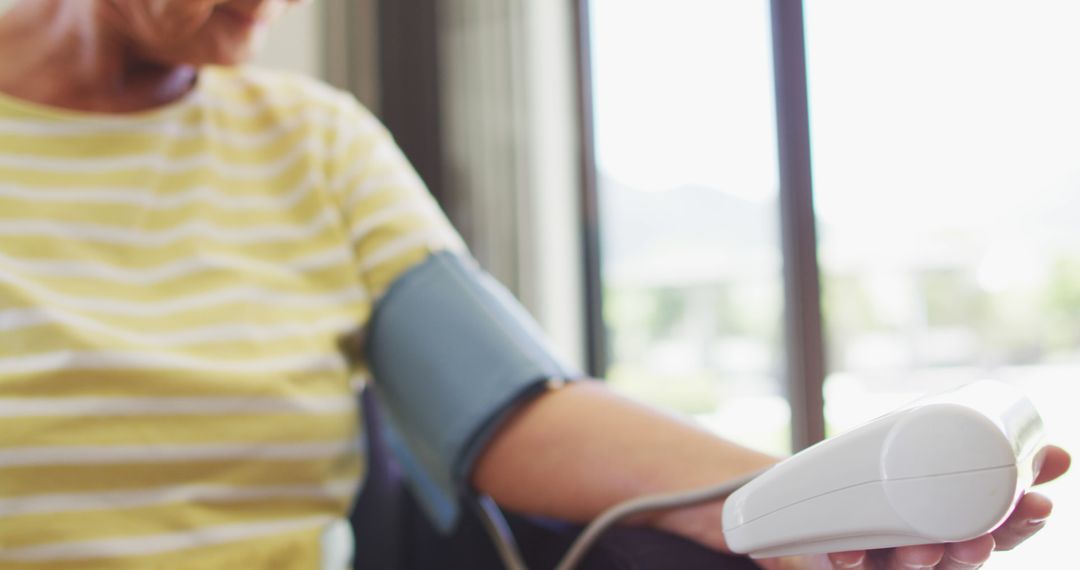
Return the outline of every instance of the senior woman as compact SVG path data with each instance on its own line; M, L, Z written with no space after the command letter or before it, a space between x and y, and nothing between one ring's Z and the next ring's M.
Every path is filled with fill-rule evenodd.
M352 378L359 372L340 350L339 338L364 327L386 292L410 270L444 251L463 256L461 243L381 125L351 97L309 80L243 67L269 23L293 3L285 0L22 0L0 19L0 568L312 568L328 562L362 474ZM620 399L592 382L535 392L483 439L463 467L463 482L513 510L583 522L618 501L645 493L711 484L768 465L773 459L717 439L685 423ZM763 568L973 568L986 560L994 548L1012 548L1039 529L1051 511L1047 499L1030 493L997 532L965 543L761 561ZM657 515L640 521L724 550L719 503ZM1055 447L1047 454L1040 481L1055 478L1066 470L1069 456Z

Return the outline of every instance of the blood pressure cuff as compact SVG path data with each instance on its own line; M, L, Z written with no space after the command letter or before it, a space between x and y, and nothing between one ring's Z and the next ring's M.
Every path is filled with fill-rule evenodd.
M454 253L438 253L399 277L376 306L365 340L365 352L377 394L387 415L389 444L406 473L408 483L437 527L448 532L458 518L460 498L466 495L472 466L500 424L520 405L546 390L552 380L580 379L584 375L559 361L548 347L539 326L505 289L468 259Z

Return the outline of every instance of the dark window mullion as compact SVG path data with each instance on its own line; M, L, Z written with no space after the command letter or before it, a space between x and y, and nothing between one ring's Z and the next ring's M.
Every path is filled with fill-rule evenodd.
M439 25L437 0L378 0L379 109L381 118L432 194L455 222L455 196L448 195L448 189L444 181L443 117L441 103L439 46L441 39Z
M781 236L784 261L786 362L789 403L791 407L792 449L797 451L825 438L823 388L825 370L818 259L813 197L803 7L803 0L771 0L771 6L780 192Z
M583 250L584 300L586 331L586 343L587 371L592 377L601 378L607 373L607 336L603 313L603 289L602 285L598 195L598 178L596 169L593 100L592 54L590 36L590 0L574 0L577 45L580 143L582 184L580 208Z
M825 437L823 389L825 366L811 168L805 50L802 0L772 0L773 51L776 95L782 241L784 264L786 360L788 393L792 412L792 448L797 451ZM603 377L607 364L606 331L603 319L598 216L598 193L595 165L589 0L576 0L578 50L582 168L582 223L584 248L588 370L594 376Z

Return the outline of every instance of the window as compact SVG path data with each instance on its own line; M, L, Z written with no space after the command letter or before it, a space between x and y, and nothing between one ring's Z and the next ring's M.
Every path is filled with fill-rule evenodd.
M988 377L1018 385L1035 400L1056 443L1080 450L1080 419L1069 396L1080 373L1080 161L1080 75L1071 72L1080 53L1080 4L1065 0L864 2L857 0L805 0L807 116L797 117L810 126L817 243L827 355L824 409L800 411L823 415L830 434L852 427L919 395ZM770 451L787 450L791 408L785 395L783 287L797 287L782 276L777 172L794 166L778 162L775 113L769 2L591 0L589 13L602 283L609 381L621 391L689 413L731 438ZM1062 510L1030 546L994 559L988 569L1051 567L1070 556L1068 531L1080 527L1080 518ZM1067 478L1047 490L1061 504L1080 501L1080 487ZM785 17L804 18L798 2L778 2ZM782 77L804 68L780 66Z
M620 391L685 412L747 444L781 453L789 449L788 409L781 383L782 290L778 239L776 152L767 3L676 0L659 4L651 0L594 0L591 4L597 175L605 323L608 336L608 381Z
M920 394L990 377L1019 386L1037 402L1055 442L1080 450L1080 422L1067 395L1080 378L1080 138L1080 76L1064 70L1075 68L1080 46L1074 23L1080 21L1080 4L1049 0L1006 2L912 0L904 3L816 0L806 2L806 38L815 193L830 368L826 383L826 423L832 431L847 429ZM1061 508L1036 548L1018 550L1014 567L1056 566L1067 557L1065 529L1076 529L1080 519ZM1066 485L1051 490L1058 502L1076 503L1080 489Z

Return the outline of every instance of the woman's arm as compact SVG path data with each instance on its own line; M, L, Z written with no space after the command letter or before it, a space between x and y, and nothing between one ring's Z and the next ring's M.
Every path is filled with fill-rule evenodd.
M776 458L727 442L680 418L647 407L614 394L598 382L580 382L543 395L506 424L478 461L472 480L476 488L510 510L587 523L605 509L630 498L660 492L684 490L713 485L772 465ZM667 530L676 531L715 548L724 549L718 508L703 513L716 519L695 521L695 530L678 521L677 513L654 517L650 522Z
M542 395L506 424L479 459L472 480L476 488L510 510L580 522L588 521L613 504L641 495L713 485L771 465L777 459L722 440L688 422L622 398L595 382L582 382ZM948 570L974 567L949 562L949 557L976 564L986 559L995 546L1011 548L1037 531L1051 510L1048 499L1031 493L1022 500L1011 518L992 535L950 546L947 550L940 545L907 547L887 551L846 553L825 557L809 557L761 561L763 567L772 569L891 568L913 563L922 564L908 567ZM637 522L686 536L718 550L726 550L722 529L722 502L658 514ZM1037 482L1054 479L1068 469L1068 454L1052 447Z

